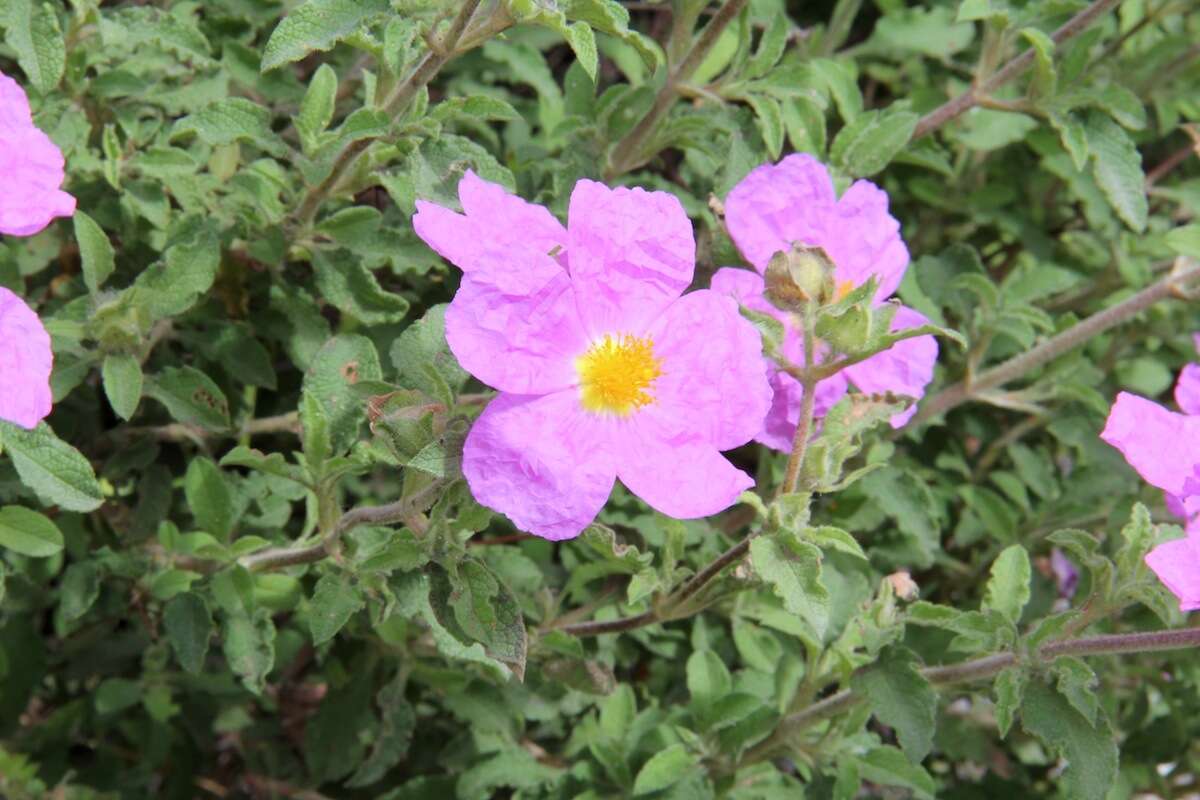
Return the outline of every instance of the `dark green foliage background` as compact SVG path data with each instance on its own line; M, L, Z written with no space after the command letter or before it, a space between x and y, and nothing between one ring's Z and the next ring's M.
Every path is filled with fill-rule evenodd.
M1200 755L1200 661L1190 651L1041 661L1036 646L1057 638L1184 626L1172 600L1140 563L1150 545L1181 533L1161 501L1097 435L1117 389L1165 400L1200 325L1194 302L1169 298L996 389L903 430L828 423L820 445L871 471L803 511L804 497L685 524L660 517L621 490L583 538L558 545L522 536L473 502L456 475L456 446L487 395L457 367L445 346L440 316L458 276L415 237L409 222L417 197L455 206L455 185L467 167L563 215L573 182L585 176L673 191L694 219L699 246L698 286L738 259L713 204L754 166L793 151L815 152L844 178L869 177L887 189L914 258L900 298L966 339L964 348L945 338L933 393L1023 352L1200 258L1200 160L1191 152L1200 115L1200 9L1190 0L1124 0L1054 47L1048 35L1087 5L1076 0L752 1L713 42L699 33L725 6L701 1L484 0L462 31L451 0L163 0L159 2L0 0L0 69L28 87L38 124L63 148L80 213L33 238L0 240L0 280L37 308L54 338L56 411L39 431L0 430L0 795L6 798L739 798L1181 796ZM954 120L919 120L1032 46L1035 62ZM1020 662L984 681L947 684L919 668L1015 650ZM744 559L681 604L677 587L751 532L763 532ZM733 455L769 499L782 476L784 457L747 446ZM869 701L794 728L780 722L846 687ZM673 66L699 41L707 56L676 77L679 99L639 128ZM553 628L650 612L665 621L597 637ZM1074 597L1060 597L1048 560L1057 545L1082 569ZM289 567L273 555L287 547L318 549ZM407 501L388 519L350 509ZM908 570L921 601L896 577Z

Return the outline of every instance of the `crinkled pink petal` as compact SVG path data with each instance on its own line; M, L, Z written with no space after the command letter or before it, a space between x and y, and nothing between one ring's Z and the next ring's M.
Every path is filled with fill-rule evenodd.
M1200 541L1189 536L1184 538L1166 542L1157 546L1146 555L1145 562L1167 588L1178 598L1181 611L1185 612L1200 609Z
M762 354L761 337L753 325L741 316L734 299L710 290L698 290L675 301L648 330L662 372L652 385L655 402L641 410L643 414L665 415L686 430L699 435L718 450L728 450L745 444L759 432L771 401L771 390L767 381L767 365Z
M670 424L661 416L640 413L614 423L618 434L615 440L618 477L627 488L654 509L668 516L680 519L698 518L713 515L733 505L740 494L755 485L751 477L735 467L710 443L676 425Z
M639 334L673 302L693 280L695 249L692 225L677 198L669 193L620 187L612 189L591 180L579 180L571 196L568 215L569 269L581 301L580 314L589 333L598 338L610 334Z
M465 274L459 289L446 312L445 324L448 344L464 369L493 388L518 394L542 394L567 388L578 381L574 360L588 348L579 318L576 294L570 278L554 258L529 251L502 254L486 250L475 263L476 269Z
M507 516L520 529L552 541L573 538L591 523L610 495L616 471L610 440L611 434L604 419L588 414L580 405L575 389L537 397L500 394L489 403L468 434L463 453L463 472L476 501Z
M775 370L769 379L773 392L772 404L764 421L763 430L755 440L777 451L790 452L798 425L803 398L803 390L799 382L785 373ZM838 373L818 383L814 400L814 416L820 419L848 392L848 384L843 373Z
M0 235L28 236L41 232L55 217L67 217L75 212L75 198L60 189L65 177L63 154L47 135L34 126L27 98L23 90L14 80L0 73L0 181L3 185L0 195Z
M918 400L924 395L926 386L931 382L938 353L938 345L935 336L926 335L900 341L888 349L846 369L845 373L849 381L864 393L877 394L888 392ZM895 332L928 324L928 319L915 310L901 306L893 317L890 330ZM916 412L916 402L907 409L889 420L893 428L902 427Z
M1176 403L1183 412L1190 415L1200 415L1200 364L1192 363L1185 366L1178 377L1174 392Z
M773 253L788 250L794 241L811 245L821 245L825 238L825 226L831 210L837 201L836 192L827 170L818 160L808 154L793 154L773 165L767 164L755 168L730 191L725 201L725 222L732 238L749 263L764 272Z
M860 180L854 183L840 199L826 226L826 238L821 244L836 264L836 278L839 283L849 281L855 286L860 285L873 275L878 279L877 301L882 301L892 296L899 286L909 263L909 252L900 234L900 223L888 212L888 195L870 181Z
M493 254L500 253L531 253L546 255L555 249L564 247L567 240L566 230L548 210L511 194L501 186L484 180L468 169L460 181L458 191L464 215L420 199L416 202L417 211L412 220L415 231L432 249L467 273L490 266L503 265Z
M895 293L909 262L909 253L901 237L899 222L889 214L887 194L869 181L859 180L838 200L826 167L810 155L792 154L777 164L757 167L730 192L725 203L725 221L732 237L747 260L763 272L772 254L788 250L793 243L822 247L836 264L835 280L859 285L873 275L880 281L876 299L881 302Z
M1127 461L1148 483L1180 497L1188 497L1200 457L1200 418L1172 412L1154 402L1127 392L1121 392L1113 405L1101 438L1121 452Z
M53 360L50 337L35 312L30 309L22 299L7 289L0 287L0 418L28 429L34 428L51 411L52 397L49 382Z

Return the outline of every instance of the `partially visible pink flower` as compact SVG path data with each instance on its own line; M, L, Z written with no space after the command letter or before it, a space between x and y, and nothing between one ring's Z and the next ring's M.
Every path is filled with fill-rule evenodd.
M0 185L0 235L29 236L40 232L56 217L70 217L75 211L75 198L60 189L64 179L64 159L62 153L46 134L34 126L26 94L14 80L0 73Z
M835 279L842 294L875 276L879 284L873 301L880 306L896 292L909 262L909 253L900 235L898 222L888 213L888 195L869 181L856 181L839 199L827 169L810 155L795 154L774 165L759 166L731 190L725 202L725 222L733 240L747 260L762 274L774 254L788 251L793 244L822 247L835 264ZM919 399L932 378L939 347L934 336L919 336L902 342L819 383L815 403L817 416L822 415L845 394L850 383L865 393L890 392ZM802 362L803 337L790 316L766 302L761 274L725 267L714 275L712 289L732 296L748 308L777 317L785 326L784 355L794 362ZM771 366L770 379L775 396L759 441L778 450L789 450L798 420L803 391L797 380ZM924 316L912 309L900 306L890 328L895 332L928 323ZM891 418L892 427L901 427L916 412L915 406ZM827 349L818 344L818 357L825 358Z
M617 478L652 507L677 519L707 516L729 507L754 481L719 454L749 441L760 430L770 399L759 336L730 298L707 289L680 296L693 279L695 248L691 224L677 199L666 193L604 186L586 179L577 183L570 201L567 228L543 207L530 204L468 172L458 186L464 215L420 200L412 223L420 238L464 272L460 287L446 314L446 340L464 368L500 392L473 425L464 447L463 471L475 498L507 516L521 529L554 541L575 537L591 522L607 500Z
M1167 493L1170 508L1189 519L1186 537L1158 545L1146 557L1146 562L1159 578L1178 598L1183 611L1200 609L1200 508L1200 417L1173 412L1154 402L1130 393L1123 392L1118 395L1100 438L1120 451L1127 461L1146 481Z
M1053 548L1050 557L1050 566L1056 582L1059 596L1068 599L1073 596L1078 586L1079 574L1078 570L1070 559L1058 548Z
M50 412L52 399L49 381L52 365L52 355L50 338L37 315L16 294L0 286L0 418L28 429L34 428Z

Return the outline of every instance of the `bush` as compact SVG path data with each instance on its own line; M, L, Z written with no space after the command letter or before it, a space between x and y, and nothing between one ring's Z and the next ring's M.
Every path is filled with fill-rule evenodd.
M928 0L921 2L705 0L234 0L138 2L0 0L0 71L17 82L0 93L0 287L0 444L0 794L7 798L482 798L1171 797L1196 781L1200 676L1181 608L1200 607L1200 557L1185 538L1200 432L1167 406L1178 369L1193 359L1199 253L1200 10L1171 0ZM66 164L62 196L44 140L15 115L21 90ZM53 374L35 376L42 324L52 340ZM1192 409L1186 370L1177 403Z

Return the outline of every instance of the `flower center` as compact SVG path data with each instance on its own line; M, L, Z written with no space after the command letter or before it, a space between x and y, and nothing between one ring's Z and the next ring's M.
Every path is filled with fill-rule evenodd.
M654 401L650 392L653 382L662 374L660 361L654 356L653 343L649 338L641 338L629 335L606 335L604 339L592 345L576 362L581 384L581 402L586 409L595 412L625 415Z

